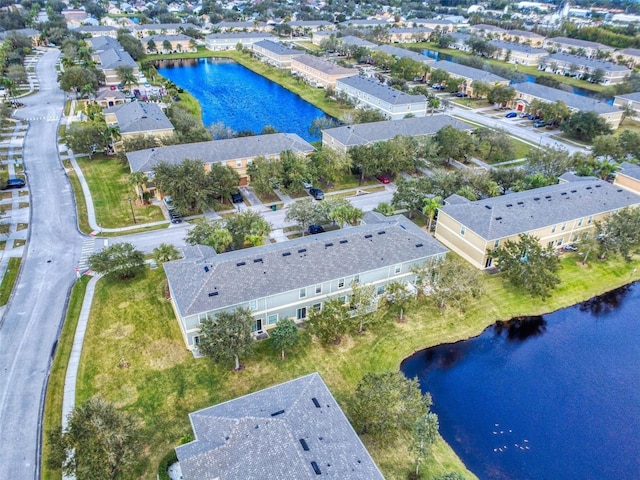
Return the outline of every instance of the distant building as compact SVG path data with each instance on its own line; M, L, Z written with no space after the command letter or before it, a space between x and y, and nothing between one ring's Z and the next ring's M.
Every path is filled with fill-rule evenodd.
M206 170L210 170L213 163L229 166L238 172L241 176L240 185L247 185L249 180L245 169L258 157L264 157L268 159L278 159L283 151L289 150L297 154L306 155L314 151L314 147L295 134L276 133L272 134L193 143L173 145L130 152L126 154L132 172L145 172L150 179L152 177L154 168L161 162L165 162L175 165L182 163L185 159L201 160Z
M390 120L398 120L410 114L416 117L422 117L426 115L427 98L423 95L411 95L381 83L376 79L369 78L356 75L336 80L335 93L343 93L359 107L369 108L377 111Z
M561 75L567 75L581 79L590 80L596 70L602 74L602 79L599 83L603 85L611 85L623 83L632 72L631 70L624 66L616 64L612 62L588 58L583 56L574 55L565 53L555 53L548 56L540 61L539 69L548 72Z
M335 39L340 43L345 45L361 47L370 48L378 47L375 43L368 41L359 37L353 36L349 36L339 37ZM315 40L315 34L314 37Z
M615 49L600 43L564 37L554 37L552 38L547 38L544 43L544 48L552 49L558 52L583 55L589 57L595 56L598 51L605 52L613 52Z
M135 61L123 48L118 41L108 36L99 36L87 39L94 51L92 56L97 68L103 72L105 76L105 85L117 85L121 82L117 71L119 67L130 67L136 78L139 77L139 67Z
M490 38L501 38L506 35L508 31L502 28L493 25L485 24L478 24L469 26L469 32L483 37Z
M158 104L154 103L142 102L137 101L113 106L103 111L105 117L105 121L108 126L118 126L120 134L123 140L138 137L150 137L163 138L173 135L174 130L173 126Z
M529 234L538 238L542 246L559 247L566 243L579 241L585 233L594 229L594 222L601 221L609 215L625 207L640 205L640 196L598 179L586 179L475 201L470 201L457 196L454 202L447 203L439 209L435 235L437 239L477 268L486 269L494 266L490 251L502 245L509 240L516 240L520 234Z
M372 50L384 52L397 58L397 59L406 58L425 64L430 65L434 64L435 60L424 55L418 52L390 45L381 45L373 47L372 46Z
M290 318L298 322L304 322L312 310L322 309L323 303L331 299L340 298L346 303L350 294L352 282L375 286L378 295L383 295L388 284L392 282L401 282L414 291L415 275L412 267L443 259L448 250L437 242L426 232L403 216L387 217L373 213L365 217L366 224L298 238L292 240L218 254L209 247L187 247L184 259L164 263L172 304L188 349L198 346L200 322L208 316L212 318L219 312L244 307L251 310L255 319L254 330L258 332L274 327L279 319Z
M104 88L97 93L95 100L95 102L102 106L103 108L107 108L122 104L127 103L128 99L120 90L112 90L109 88Z
M171 35L167 34L157 34L146 37L142 37L140 41L147 54L160 54L190 52L197 52L197 46L195 40L192 38L182 34L175 34ZM150 44L154 47L153 51L149 49Z
M240 479L245 480L284 479L311 480L322 476L342 480L385 480L333 396L317 372L189 414L195 440L175 448L184 480L223 480Z
M437 61L432 65L432 69L441 70L445 71L453 78L462 79L463 83L460 87L460 91L470 96L473 96L473 82L478 81L486 83L490 85L509 85L510 81L504 78L489 72L464 65L455 63L448 61Z
M92 37L106 36L116 39L118 30L115 26L99 25L95 26L89 25L82 25L76 29L76 31L86 35L90 35Z
M357 69L341 67L335 64L311 55L306 54L295 57L291 59L291 68L292 74L299 76L304 79L309 83L320 88L335 88L337 80L343 78L359 74Z
M429 28L434 30L438 30L442 33L450 33L454 31L457 26L457 23L450 20L442 19L443 20L435 19L413 18L404 22L408 25L411 25L417 27L424 27Z
M149 23L151 24L134 25L131 29L132 33L139 38L145 37L157 34L166 35L174 35L182 33L187 29L201 30L198 26L190 23L180 23L158 24Z
M425 27L393 27L388 29L389 41L392 43L413 43L426 41L434 31L433 29Z
M212 30L224 33L225 32L255 31L262 32L271 32L273 29L273 25L265 22L255 21L231 22L224 21L212 25Z
M393 24L393 20L381 19L352 19L340 23L340 26L344 27L367 28L373 28L381 26L389 26Z
M465 131L471 132L474 128L445 114L440 114L417 118L408 118L392 121L374 122L350 125L322 130L322 146L331 148L342 153L346 153L348 149L355 146L370 145L378 142L391 140L397 136L420 137L435 135L442 127L449 126Z
M635 68L636 66L640 66L640 49L626 48L615 52L616 58L619 58L621 62L625 64L628 68Z
M537 33L532 32L527 30L520 30L515 29L509 30L506 33L502 35L503 39L508 41L520 43L529 45L533 47L542 47L544 43L546 37Z
M614 106L621 108L630 107L634 110L637 117L640 117L640 92L636 92L629 94L623 95L619 95L614 97Z
M236 49L239 44L244 48L251 48L255 43L266 40L276 41L278 37L266 32L262 32L256 31L254 32L232 32L212 34L205 37L205 42L206 48L213 51L230 50Z
M619 186L636 194L640 194L640 166L624 161L619 166L619 170L616 172L613 184Z
M531 46L513 42L509 42L501 40L492 40L488 43L497 49L492 56L494 58L507 61L516 65L533 66L538 66L541 60L549 55L545 49L537 48Z
M622 112L617 108L605 102L592 98L575 94L543 85L529 82L512 85L516 92L516 96L512 103L513 107L518 111L528 111L530 105L533 100L537 100L548 103L554 103L561 101L573 111L591 111L596 113L604 119L610 127L614 130L618 128L622 119Z
M302 50L297 50L286 47L280 43L269 40L263 40L253 44L252 48L254 53L264 62L280 68L290 68L291 64L291 59L296 56L302 55L306 52Z

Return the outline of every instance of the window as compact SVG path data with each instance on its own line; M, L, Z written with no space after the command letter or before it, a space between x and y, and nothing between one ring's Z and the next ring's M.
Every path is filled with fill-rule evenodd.
M379 286L378 285L377 291L377 295L381 295L385 293L385 286L383 285Z
M561 227L561 231L564 231L566 227L566 223L563 223Z
M549 247L553 247L555 242L553 241L549 241L548 244Z
M354 275L353 280L356 284L359 284L360 283L360 279L359 275Z
M247 165L252 165L253 161L252 159L248 159L247 161Z
M563 243L563 239L561 238L560 237L557 241L557 246L561 246Z
M343 288L345 284L345 280L346 279L342 278L338 280L338 288Z
M316 285L315 290L315 294L317 295L322 293L322 285L320 284L318 285Z
M555 224L551 229L551 233L555 233L556 229L556 228Z
M347 296L345 295L341 296L339 298L342 302L346 304L347 302Z
M317 303L312 305L312 309L315 311L320 311L322 307L322 303Z
M199 345L200 340L199 336L194 336L193 339L193 343L195 346Z
M277 323L278 319L278 314L270 314L269 316L268 314L267 320L269 325L273 325Z
M236 167L241 168L242 166L242 160L237 160L236 165Z
M301 288L299 291L299 298L305 298L306 296L306 288Z
M254 311L257 310L257 300L254 300L250 301L250 310Z
M297 309L297 320L302 320L306 318L307 316L306 306L301 308Z
M494 248L498 248L500 244L500 240L498 239L499 240L495 240L494 243Z
M591 215L589 218L588 216L587 224L591 224L593 219L593 218Z
M399 264L394 267L394 272L395 274L399 274L400 273L402 269L402 265L400 264Z
M460 230L460 235L463 236L465 235L466 228L463 225Z
M583 220L584 219L580 219L577 224L578 227L582 226Z

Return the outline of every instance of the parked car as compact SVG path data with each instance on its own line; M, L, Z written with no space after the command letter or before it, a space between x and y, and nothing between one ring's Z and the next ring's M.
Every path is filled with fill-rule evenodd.
M562 246L562 250L566 252L574 252L578 251L578 247L572 244L566 244Z
M515 112L510 112L505 115L506 118L515 118L517 117L517 113Z
M536 128L544 127L546 124L546 122L542 120L539 120L534 122L533 127Z
M456 92L456 97L463 98L467 97L468 95L466 93L462 92L458 92L457 94Z
M241 193L239 192L241 191L236 191L236 192L231 194L231 199L233 203L239 203L243 202L243 198Z
M310 234L316 234L323 233L325 232L324 228L320 225L310 225L308 228L309 235Z
M26 183L23 179L19 178L9 178L6 183L5 188L6 189L12 189L21 188L25 187Z
M542 118L538 115L533 114L529 114L528 117L529 120L538 120Z
M385 184L389 184L391 180L389 176L385 174L381 174L376 176L376 177L381 183Z
M309 189L309 194L316 200L322 200L324 197L324 193L321 189L317 188L314 187L314 188Z
M163 199L163 201L168 211L170 212L174 210L174 207L172 198L169 196L165 196Z
M170 215L170 219L171 223L177 224L182 222L182 217L178 214L174 212L171 212Z
M313 188L313 184L311 182L304 180L302 182L303 186L305 189L309 189Z

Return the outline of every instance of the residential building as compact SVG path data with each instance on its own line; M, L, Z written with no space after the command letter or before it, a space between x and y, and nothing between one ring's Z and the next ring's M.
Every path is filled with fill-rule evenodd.
M356 75L340 79L336 81L335 89L336 93L343 93L360 108L369 108L381 112L387 119L398 120L410 114L416 117L423 117L426 113L427 98L423 95L412 95L401 91L382 83L375 79Z
M170 23L168 24L148 24L136 25L131 28L132 33L139 38L146 37L157 34L168 35L175 35L183 32L187 29L201 30L198 26L190 23Z
M41 41L41 35L40 31L32 28L24 28L22 29L18 29L0 32L0 41L4 42L9 35L19 35L31 38L32 46L37 47Z
M501 40L492 40L488 43L497 49L492 56L494 58L506 61L517 65L532 66L538 66L541 60L549 55L546 49L536 48L531 46L513 42L509 42Z
M602 77L599 83L603 85L611 85L625 82L632 71L626 67L612 62L594 59L566 53L554 53L541 60L539 69L556 74L565 75L592 81L593 74L598 70Z
M368 41L359 37L353 36L349 36L340 37L336 38L339 43L350 46L362 47L369 48L373 48L377 46L377 44ZM315 35L314 36L314 42L315 40ZM324 39L325 38L323 34Z
M614 106L620 108L624 108L628 106L632 108L635 112L636 117L640 118L640 92L630 93L631 94L619 95L614 97Z
M206 48L213 51L228 50L236 49L238 44L242 45L243 48L252 48L253 44L261 41L268 40L276 41L277 37L267 32L253 31L255 32L231 32L212 34L205 37L205 42Z
M293 21L285 22L293 29L293 36L308 36L310 33L313 34L318 31L335 30L335 25L330 22L322 20L310 20L304 21L300 20L298 21Z
M114 38L110 36L96 36L88 39L87 42L92 47L93 52L97 53L111 49L123 50L122 45Z
M375 122L349 125L322 130L322 147L331 148L342 153L346 153L348 149L355 146L370 145L378 142L391 140L397 136L421 137L434 135L442 128L446 126L452 126L457 129L470 132L474 128L447 115L439 114L417 118L408 118L392 121Z
M459 196L439 209L435 235L438 240L479 269L486 269L493 266L490 251L502 245L508 240L516 240L520 234L528 234L537 237L542 245L559 247L566 243L579 241L586 232L594 229L594 223L623 208L640 205L640 196L599 179L586 179L471 202Z
M158 104L154 103L142 102L135 101L107 108L103 112L105 117L105 121L108 126L118 126L120 134L123 140L138 137L149 137L164 138L173 135L174 131L173 126Z
M118 90L112 90L109 88L104 88L98 92L95 98L95 102L102 106L103 108L107 108L123 104L129 101L125 96L122 91Z
M94 51L92 56L96 64L96 68L103 71L105 78L105 85L117 85L121 82L117 71L119 67L130 67L135 77L138 78L140 74L138 65L135 61L122 47L118 41L108 36L101 36L88 39Z
M630 48L615 51L616 57L620 63L622 63L630 68L634 68L640 65L640 49Z
M468 29L470 33L481 36L487 38L495 38L499 39L507 35L508 31L502 28L493 25L485 24L477 24L475 25L471 25Z
M471 34L459 32L456 32L449 34L454 40L449 47L460 51L467 52L472 51L467 42L472 38Z
M588 41L564 37L555 37L551 38L547 38L544 43L544 47L559 52L583 55L589 57L593 57L599 52L613 52L615 49L597 42Z
M478 81L493 85L509 85L510 81L504 78L489 72L464 65L442 60L436 62L432 65L432 69L442 70L448 73L450 77L464 80L460 87L460 91L470 96L473 96L473 82Z
M245 480L284 479L312 480L321 476L343 480L384 480L383 476L319 374L313 373L189 414L195 440L176 449L183 480L198 480L213 479L222 480L241 479Z
M265 22L255 21L231 22L224 21L213 25L212 26L213 31L218 32L228 32L237 31L235 32L246 31L271 32L273 29L273 25Z
M314 45L320 45L322 41L331 38L332 36L336 37L336 32L334 31L324 30L326 31L319 31L314 33L311 40Z
M544 43L546 37L537 33L525 30L520 30L514 29L508 31L502 35L503 39L513 42L525 44L529 45L533 47L542 47Z
M443 20L435 19L413 18L407 21L406 24L411 25L417 27L424 27L429 28L434 30L438 30L442 33L450 33L454 31L456 27L456 23L450 20L442 19Z
M263 40L253 44L252 48L254 53L264 62L275 66L278 68L290 68L291 64L291 58L297 56L304 54L304 51L285 47L283 44L269 40Z
M511 103L516 110L520 112L525 112L529 111L529 106L533 100L537 100L548 103L554 103L561 101L573 111L593 111L603 118L612 129L617 129L622 119L622 112L617 108L597 99L575 94L543 85L529 82L525 82L512 85L516 92L516 97Z
M613 183L614 185L619 186L636 194L640 194L640 165L630 163L625 161L620 164Z
M372 50L384 52L397 58L398 59L405 58L409 58L413 60L424 64L431 65L435 63L435 60L424 55L420 53L402 48L390 45L381 45L379 46L372 47Z
M368 28L383 27L393 25L393 19L352 19L344 21L339 24L342 28L348 27L363 28Z
M86 35L90 35L92 37L106 36L116 39L118 30L115 26L99 25L94 26L92 25L83 25L76 29L76 31Z
M402 282L411 288L416 278L412 267L442 259L448 250L436 241L426 232L403 216L389 217L371 213L365 217L366 224L298 238L292 240L218 254L208 247L186 247L184 259L164 263L172 304L187 347L191 350L199 344L199 322L208 317L213 317L219 312L244 307L251 310L255 319L254 331L258 332L272 328L279 319L291 318L297 322L304 322L312 310L322 309L323 302L340 297L347 304L352 282L374 286L378 295L382 295L390 282Z
M426 41L434 30L426 27L393 27L388 29L387 33L389 37L389 42L394 43L413 43Z
M245 169L258 157L264 157L268 159L278 159L281 153L288 150L301 155L307 155L314 151L314 147L295 134L276 133L271 134L177 145L173 145L130 152L126 154L132 172L144 172L151 179L155 166L162 162L166 162L175 165L182 163L185 159L194 159L201 160L206 170L210 170L213 163L229 166L238 172L241 176L240 185L247 185L249 180Z
M337 80L343 78L359 74L358 70L353 68L345 68L308 54L305 54L291 58L291 68L292 74L300 76L312 85L323 88L335 88Z
M160 54L190 52L197 52L197 43L194 39L183 34L157 34L141 38L140 41L147 54ZM153 48L154 49L150 49L150 43Z

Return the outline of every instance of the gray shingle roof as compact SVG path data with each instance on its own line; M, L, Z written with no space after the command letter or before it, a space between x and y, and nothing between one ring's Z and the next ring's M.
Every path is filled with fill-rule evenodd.
M184 480L214 480L313 479L318 478L310 462L315 462L322 476L343 480L384 480L382 475L319 374L314 373L223 403L189 414L196 440L176 448ZM308 450L304 449L300 439L303 439Z
M630 48L626 48L628 49L623 49L616 52L618 54L632 56L640 57L640 49Z
M634 93L626 94L622 95L618 95L614 98L619 98L635 102L640 102L640 92L636 92Z
M240 304L253 300L384 267L444 253L448 250L414 224L402 216L378 223L347 228L292 240L284 242L219 254L199 261L181 260L165 263L164 267L172 290L174 303L181 314L187 316ZM218 292L217 296L209 296L209 292ZM365 238L365 234L372 234L372 238Z
M589 181L563 183L555 185L463 204L447 205L441 208L442 211L488 241L507 237L531 231L548 226L617 210L629 206L640 204L639 196L600 180Z
M388 34L416 34L423 33L421 34L431 33L435 30L427 27L393 27L388 29Z
M372 47L373 50L381 51L394 56L398 58L409 58L417 62L432 64L436 61L420 53L394 46L390 45L379 45L381 46Z
M145 24L132 26L132 30L137 32L141 32L151 30L157 31L166 30L173 30L193 28L199 30L199 27L193 24L189 23L169 23L167 24Z
M100 62L99 68L104 69L115 69L121 66L128 66L134 69L138 68L137 64L133 58L124 50L108 49L98 53L99 62ZM109 37L97 37L100 38L111 38Z
M119 50L123 50L122 45L115 39L111 37L105 36L100 36L96 37L92 37L87 40L91 45L92 49L96 52L99 52L111 49Z
M289 48L280 43L269 40L262 40L253 44L265 49L277 55L303 55L305 51Z
M189 46L189 42L194 39L183 34L159 34L155 35L151 35L146 37L142 37L140 40L145 46L152 39L160 48L165 40L171 42L179 41L183 42L183 46L185 47Z
M373 79L356 75L357 76L348 77L337 80L336 85L342 84L357 89L392 105L398 105L420 103L426 103L426 97L423 95L411 95L379 82Z
M640 166L625 161L620 164L618 173L627 176L636 180L640 180Z
M378 46L374 43L366 40L355 36L349 35L350 36L339 37L337 40L344 44L365 47L373 47Z
M340 23L340 25L345 27L352 26L356 27L360 26L364 27L375 26L381 26L390 25L393 23L387 20L371 19L350 19L352 20L347 20Z
M487 32L503 33L507 33L507 30L503 29L503 28L488 24L477 24L472 27L476 30L483 30Z
M230 32L211 34L205 37L205 40L211 40L220 39L224 40L245 39L259 38L266 39L270 39L277 38L272 34L265 32L253 31L251 32Z
M251 29L256 28L256 24L252 21L236 22L230 22L224 21L213 25L213 28L223 29L245 29L243 28ZM260 28L267 26L267 23L263 22L258 22L257 27Z
M357 74L357 70L352 68L345 68L311 55L305 54L295 58L296 61L328 75Z
M555 61L587 67L591 69L601 69L606 72L620 71L631 73L631 70L624 66L615 64L616 63L596 59L592 59L582 56L574 55L562 52L558 53L552 54L545 58L545 63L548 64Z
M514 42L510 42L498 40L492 40L488 42L488 43L500 49L508 50L530 54L548 54L547 50L540 48L536 48L526 45Z
M561 101L572 109L583 111L593 111L599 114L613 113L619 111L617 108L596 99L578 95L568 92L543 85L530 82L525 82L512 85L516 91L525 94L531 95L539 98L545 101L552 102Z
M114 113L117 119L119 129L122 134L149 132L160 130L173 129L173 126L160 107L156 103L140 102L136 101L108 108L103 112L108 113Z
M472 130L472 127L444 114L413 118L408 118L391 121L376 122L344 126L323 130L323 132L347 147L370 144L376 142L389 140L398 135L405 136L417 136L434 135L443 127L449 125L461 130Z
M545 36L540 34L539 34L525 30L514 29L512 30L508 30L507 33L513 37L513 36L517 36L521 38L543 37Z
M613 50L613 47L609 47L597 42L593 42L584 40L576 39L565 37L554 37L546 39L546 43L555 44L555 43L562 44L570 45L579 48L604 49L608 49Z
M295 134L274 133L276 134L263 135L178 145L174 145L131 152L126 154L132 171L150 172L158 163L165 162L173 164L179 164L185 159L198 159L205 163L213 163L239 159L254 158L261 155L268 156L279 154L287 149L297 153L309 153L314 150L313 146Z
M334 23L324 20L309 20L305 21L301 20L299 21L295 21L283 22L292 27L332 27Z
M478 69L448 61L441 60L432 65L432 68L446 71L448 73L462 77L489 83L495 83L510 82L507 79L483 70Z

